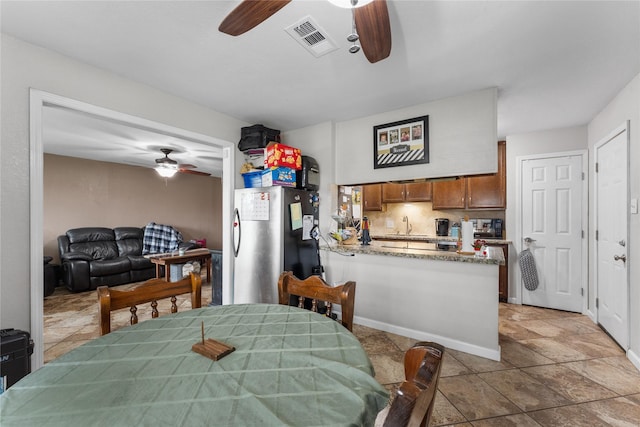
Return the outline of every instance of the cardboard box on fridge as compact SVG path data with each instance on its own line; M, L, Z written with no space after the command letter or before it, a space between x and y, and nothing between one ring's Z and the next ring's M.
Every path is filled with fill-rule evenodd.
M274 143L267 146L265 150L264 168L285 167L297 170L302 169L302 163L301 150L297 148L288 146L280 143Z
M262 173L262 186L264 187L277 186L296 187L296 172L294 169L285 167L275 168L265 169Z

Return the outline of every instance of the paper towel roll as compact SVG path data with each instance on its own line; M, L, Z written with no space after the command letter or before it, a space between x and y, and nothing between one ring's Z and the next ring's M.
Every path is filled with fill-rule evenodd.
M473 252L474 250L473 246L474 238L474 234L473 223L469 221L462 221L461 229L462 237L462 245L461 252Z

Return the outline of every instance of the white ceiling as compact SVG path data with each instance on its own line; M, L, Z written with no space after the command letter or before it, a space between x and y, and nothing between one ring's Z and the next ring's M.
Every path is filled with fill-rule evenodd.
M640 1L604 1L388 1L393 39L391 57L371 65L362 54L348 54L351 17L348 10L338 8L323 0L296 0L253 30L236 38L217 32L218 25L237 1L1 1L1 23L3 32L142 83L150 85L250 123L260 123L285 131L331 120L343 121L490 87L498 87L498 137L588 123L640 70ZM309 14L338 45L339 49L317 59L283 31ZM81 117L86 133L70 132L61 111L52 125L61 128L47 132L46 151L55 152L58 141L68 141L72 135L95 138L90 124ZM120 142L116 151L129 150L142 158L144 150L155 150L165 143L179 146L178 141L150 141L139 134L133 142ZM198 165L198 170L207 170L196 160L181 159L176 153L177 160ZM130 130L113 130L125 139ZM161 157L152 152L146 161ZM64 139L54 137L66 132Z

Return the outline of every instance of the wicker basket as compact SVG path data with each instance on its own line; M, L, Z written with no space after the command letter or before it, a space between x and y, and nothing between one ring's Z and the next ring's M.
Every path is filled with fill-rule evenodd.
M343 239L340 243L343 245L355 245L358 243L357 232L356 228L352 227L345 227L344 231L347 232L344 234L349 234L349 238Z

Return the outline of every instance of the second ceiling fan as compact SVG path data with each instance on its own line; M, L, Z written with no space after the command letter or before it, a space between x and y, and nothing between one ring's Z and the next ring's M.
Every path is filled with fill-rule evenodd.
M348 0L353 8L354 24L363 51L369 62L374 63L384 59L390 55L391 47L391 33L389 17L386 0L375 0L368 2L361 0ZM240 35L250 30L266 20L288 4L291 0L244 0L228 14L219 26L219 31L234 36ZM364 4L358 7L359 3Z
M209 176L212 174L193 170L197 166L189 164L179 164L176 160L169 158L169 154L175 150L167 148L161 148L160 151L166 156L161 158L155 159L156 166L156 170L162 177L170 177L177 172L205 176Z

